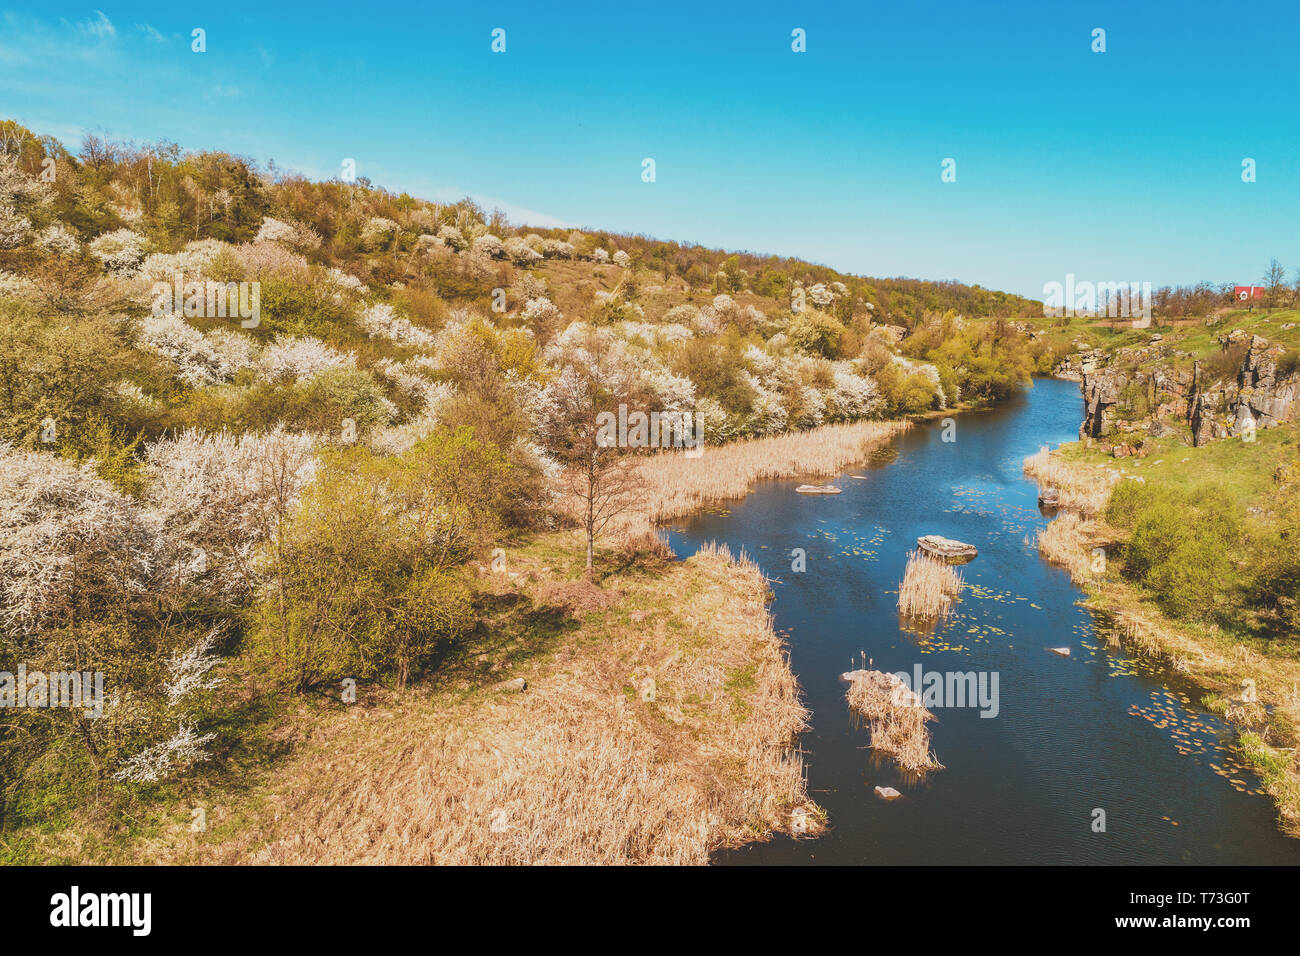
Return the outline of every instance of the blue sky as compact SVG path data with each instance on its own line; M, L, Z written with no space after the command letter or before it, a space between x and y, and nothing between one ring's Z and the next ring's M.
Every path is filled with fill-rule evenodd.
M793 4L581 3L409 4L221 3L184 12L184 5L0 2L0 113L75 146L86 129L140 141L173 140L188 148L221 148L320 178L337 176L344 157L377 184L435 199L474 198L530 222L607 228L733 249L796 255L859 274L960 280L1041 297L1043 284L1073 274L1091 281L1258 281L1273 255L1291 270L1300 265L1300 124L1295 121L1300 6L1295 3L1041 2ZM1248 156L1257 162L1257 182L1242 183L1240 163ZM207 53L190 52L194 27L206 29ZM491 53L491 30L506 29L506 53ZM941 161L956 159L957 182L941 183ZM806 30L807 53L791 52L791 30ZM1106 29L1106 53L1092 53L1092 30ZM656 159L657 182L640 179L645 156Z

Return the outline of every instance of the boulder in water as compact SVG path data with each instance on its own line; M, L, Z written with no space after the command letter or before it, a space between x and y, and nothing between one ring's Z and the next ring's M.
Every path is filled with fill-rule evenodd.
M882 800L891 801L901 797L902 793L892 787L880 786L874 788L875 795Z
M1057 647L1047 649L1053 653L1063 657L1071 657L1071 649L1068 647Z
M972 545L937 535L926 535L918 538L917 543L919 550L928 556L950 564L961 564L974 559L978 553L977 548Z
M813 495L826 495L841 494L841 488L831 485L818 485L804 484L799 486L795 489L797 493Z

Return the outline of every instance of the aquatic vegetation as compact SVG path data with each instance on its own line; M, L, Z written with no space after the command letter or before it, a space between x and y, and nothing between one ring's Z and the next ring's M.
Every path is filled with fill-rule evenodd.
M903 616L928 621L946 621L952 612L954 601L962 589L962 574L951 566L917 551L909 551L909 556L903 580L899 590L899 609Z
M902 770L917 773L943 768L931 750L931 738L927 725L935 716L923 706L919 697L897 675L873 670L850 671L847 697L850 708L868 722L872 749L892 758Z

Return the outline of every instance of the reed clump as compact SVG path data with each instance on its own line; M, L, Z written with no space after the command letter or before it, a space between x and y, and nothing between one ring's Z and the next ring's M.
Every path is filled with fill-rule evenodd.
M1119 474L1104 466L1079 462L1067 463L1045 446L1037 452L1025 458L1023 465L1024 474L1037 482L1042 487L1055 488L1059 493L1059 507L1063 510L1072 510L1086 516L1098 515L1106 506L1113 486L1119 478Z
M961 573L948 564L917 551L909 551L904 577L899 590L899 610L905 617L930 622L944 622L950 616L963 584Z
M847 697L850 708L868 723L872 749L893 759L903 771L920 773L943 768L931 750L931 736L927 725L935 716L923 706L920 697L894 674L872 670L859 670L851 673Z
M641 535L646 528L695 513L699 509L744 497L758 480L832 476L868 458L874 449L912 426L910 421L869 421L826 426L808 431L739 441L719 446L705 446L698 455L682 451L664 451L641 457L635 465L637 491L632 501L612 521L609 530L616 536ZM565 500L562 509L576 517L581 511L581 501Z

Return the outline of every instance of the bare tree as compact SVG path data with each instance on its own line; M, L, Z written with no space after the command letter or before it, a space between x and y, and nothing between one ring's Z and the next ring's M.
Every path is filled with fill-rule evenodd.
M1267 308L1276 308L1281 304L1283 295L1286 290L1286 277L1285 270L1277 258L1272 258L1269 267L1263 278L1263 283L1266 289Z

